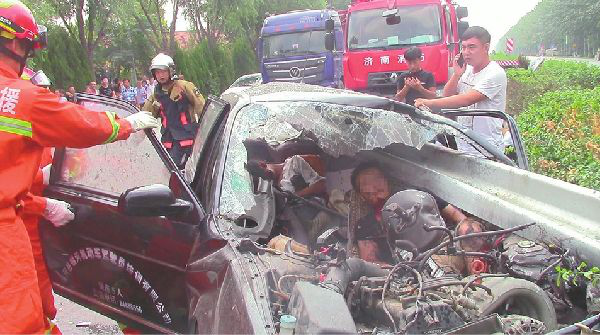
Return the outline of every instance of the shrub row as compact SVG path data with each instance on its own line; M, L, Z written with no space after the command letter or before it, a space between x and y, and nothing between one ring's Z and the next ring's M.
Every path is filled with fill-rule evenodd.
M537 73L526 70L509 70L509 77L512 84L520 88L518 92L512 91L510 96L513 107L517 99L524 110L516 118L526 146L531 167L535 172L593 189L600 190L600 86L600 68L580 63L549 61Z

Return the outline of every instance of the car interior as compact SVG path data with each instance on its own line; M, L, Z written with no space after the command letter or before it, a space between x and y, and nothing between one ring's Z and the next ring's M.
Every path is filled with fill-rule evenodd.
M418 185L411 185L411 181L403 179L402 171L394 165L381 149L360 152L353 157L342 156L334 157L324 152L309 135L299 139L289 140L278 145L270 145L262 139L247 139L244 143L247 153L247 162L259 160L272 164L281 164L294 155L299 155L321 176L326 180L326 192L322 196L322 201L292 199L276 187L276 182L251 174L255 196L264 198L266 189L274 189L271 202L276 214L267 218L272 222L265 222L265 215L252 215L265 209L265 202L259 203L243 217L235 221L237 233L250 237L260 246L276 253L307 257L320 255L325 250L344 250L345 257L359 257L354 234L358 222L371 210L365 199L352 188L351 177L353 169L362 162L377 160L380 166L384 167L394 190L423 189ZM395 245L389 245L396 262L401 264L423 258L426 253L430 259L427 263L434 263L428 272L433 275L437 266L442 269L439 280L448 276L455 278L470 278L474 276L514 276L511 280L529 280L531 285L536 282L551 292L551 296L556 296L556 291L544 285L541 277L525 275L517 270L519 262L538 262L541 256L555 261L561 251L512 235L508 231L463 211L471 225L453 225L442 220L436 231L406 229L397 235L407 240L397 240ZM514 319L506 320L501 317L516 315L530 317L527 322L529 329L554 328L558 322L566 322L565 314L558 314L565 306L558 302L553 308L549 300L539 301L517 310L510 306L526 302L528 298L515 294L510 302L493 311L500 314L499 323L514 328ZM284 214L286 206L294 208L296 213L303 213L302 207L328 213L329 224L320 226L318 234L297 230L298 225L292 222L295 218ZM306 272L299 271L304 279L288 282L288 276L299 276L297 272L271 268L272 285L280 290L274 290L274 301L293 303L285 298L294 294L298 282L305 281ZM400 316L396 314L388 320L383 311L371 314L373 319L365 318L366 301L361 300L352 312L357 329L373 330L383 319L387 321ZM463 257L450 256L452 249L445 250L447 256L435 255L448 240L456 239L464 235L474 234L458 244ZM539 247L538 252L523 252L520 260L506 263L506 259L527 242ZM573 310L580 317L585 317L585 308L580 291ZM425 331L428 327L412 325L414 330ZM500 257L496 259L486 253L492 250ZM540 271L546 271L547 264L539 263ZM487 237L477 240L475 236L482 233ZM360 281L353 283L355 289L361 285ZM530 321L541 320L546 326ZM282 288L281 279L289 284ZM366 278L374 274L361 273ZM397 268L392 263L388 268Z

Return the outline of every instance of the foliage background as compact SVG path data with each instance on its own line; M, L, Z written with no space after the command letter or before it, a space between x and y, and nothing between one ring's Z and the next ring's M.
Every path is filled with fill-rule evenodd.
M517 122L525 143L531 167L535 172L593 189L600 190L600 67L576 62L551 60L545 62L538 71L514 69L508 71L510 93L507 107L508 111L517 116Z
M49 26L49 49L40 53L28 65L35 70L43 69L52 81L54 88L65 89L73 84L78 90L84 90L87 83L93 80L99 81L102 77L139 79L143 75L150 75L148 70L151 59L159 52L164 52L174 57L179 72L185 75L186 79L193 81L203 94L219 94L241 75L258 71L255 49L262 23L267 15L309 8L326 8L327 0L100 0L23 0L31 9L39 22ZM175 34L173 21L185 16L192 25L190 32L192 39L190 48L180 49L174 42ZM350 0L333 0L335 8L344 8ZM172 17L166 18L169 6Z
M561 55L576 55L592 57L600 47L600 0L542 0L531 12L526 15L501 38L495 50L504 50L507 38L513 38L515 42L515 53L520 54L537 55L542 44L546 50L555 47Z

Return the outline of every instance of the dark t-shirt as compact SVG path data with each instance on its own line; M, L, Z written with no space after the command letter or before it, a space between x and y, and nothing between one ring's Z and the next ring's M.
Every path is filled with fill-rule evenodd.
M112 97L114 92L112 88L110 86L105 88L106 87L100 86L99 90L99 94L103 96Z
M421 82L422 86L426 89L430 89L431 87L435 87L435 80L433 74L426 71L422 70L415 73L405 72L401 74L398 78L397 85L397 91L403 89L405 82L405 78L412 77L418 78ZM416 99L425 97L414 89L410 89L407 94L405 100L407 104L414 105Z

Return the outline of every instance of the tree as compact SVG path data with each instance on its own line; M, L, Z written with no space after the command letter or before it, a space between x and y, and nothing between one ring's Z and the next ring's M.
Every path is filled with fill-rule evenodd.
M529 13L520 19L499 42L497 49L503 50L506 39L510 37L516 41L516 52L536 54L542 44L546 49L555 46L565 54L575 53L591 56L600 46L600 35L598 31L600 27L600 2L593 0L563 1L557 0L543 0Z
M281 0L277 1L265 0L222 0L218 1L196 0L189 0L184 12L193 25L198 41L206 40L213 45L219 40L232 40L238 37L247 39L249 45L255 45L263 22L268 13L273 14L279 14L294 10L311 8L316 9L325 8L326 0Z
M33 70L43 70L46 75L52 80L53 87L65 89L70 86L74 86L81 91L94 77L84 51L77 40L73 39L65 29L59 27L55 27L49 31L48 42L48 49L38 53L34 59L30 60L29 65Z
M116 24L118 16L112 16L120 2L108 0L43 0L46 4L51 6L54 10L55 15L73 38L77 40L86 53L86 57L93 72L94 66L94 54L103 37L104 39L106 29L109 24Z
M148 38L155 50L155 53L162 52L172 55L174 55L176 47L175 33L177 20L180 12L186 4L187 0L129 0L132 6L127 8L127 12L132 15L140 30L145 30L149 31ZM165 11L166 6L172 6L172 11L171 22L169 26L166 25Z

